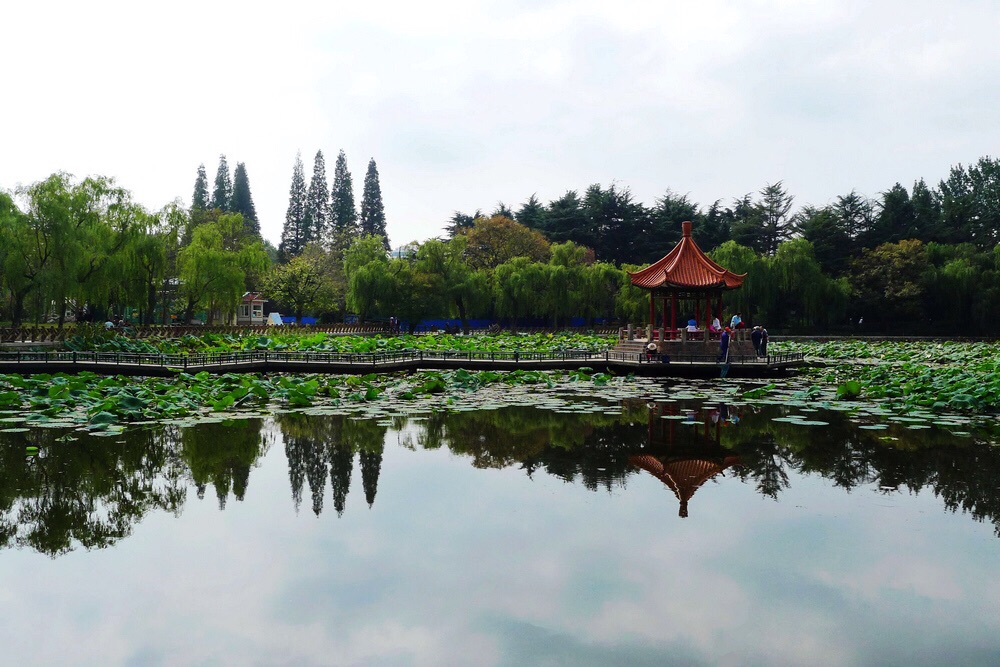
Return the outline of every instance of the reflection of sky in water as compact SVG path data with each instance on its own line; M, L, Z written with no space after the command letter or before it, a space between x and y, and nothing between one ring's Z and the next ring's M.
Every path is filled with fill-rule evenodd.
M246 498L220 511L210 491L201 502L190 493L179 519L158 511L148 515L114 548L50 559L28 550L0 552L0 602L7 611L0 635L7 656L22 664L109 663L138 664L656 664L995 664L1000 662L995 565L999 544L991 526L945 511L932 493L883 495L863 486L846 493L819 476L790 473L791 485L776 503L728 474L708 481L691 500L691 518L679 519L676 497L650 474L630 475L625 489L591 491L538 471L530 478L519 468L478 470L445 449L411 451L395 445L397 435L390 431L374 506L367 508L357 464L343 517L329 507L317 518L304 503L297 515L293 512L286 461L279 441L251 475Z

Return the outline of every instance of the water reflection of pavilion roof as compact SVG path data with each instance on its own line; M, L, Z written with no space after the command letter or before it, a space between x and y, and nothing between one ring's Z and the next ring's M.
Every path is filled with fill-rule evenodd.
M696 491L706 482L730 467L741 464L741 458L720 445L720 430L727 420L721 411L707 406L698 412L690 410L692 423L677 427L678 421L664 419L660 417L678 415L680 409L674 404L660 404L650 405L649 413L648 452L628 456L629 464L650 473L673 491L680 503L679 516L685 519L688 515L688 503ZM712 415L716 417L713 424ZM700 413L702 420L697 419Z
M683 518L688 517L688 502L700 486L729 467L740 463L740 456L727 456L721 459L695 458L662 458L651 455L635 455L629 457L629 463L652 474L674 492L680 503L679 516Z

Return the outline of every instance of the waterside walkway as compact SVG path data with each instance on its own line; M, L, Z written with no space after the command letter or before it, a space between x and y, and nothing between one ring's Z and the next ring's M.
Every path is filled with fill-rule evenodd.
M86 371L106 375L158 376L169 377L182 372L237 373L289 372L298 373L362 374L381 372L458 369L477 370L574 370L585 368L608 372L649 376L691 376L716 377L722 374L744 377L755 377L779 374L789 369L806 365L801 353L773 355L759 358L751 355L730 355L727 368L720 365L715 355L691 355L671 357L669 361L648 360L645 354L614 351L595 353L572 351L546 353L521 352L412 351L362 354L348 354L315 352L261 351L187 355L60 351L56 352L19 351L0 353L0 373L76 373Z

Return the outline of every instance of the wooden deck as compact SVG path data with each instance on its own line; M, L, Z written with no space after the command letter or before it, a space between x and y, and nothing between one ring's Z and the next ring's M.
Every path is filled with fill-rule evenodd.
M649 376L720 376L723 368L715 355L692 354L649 359L645 353L611 351L594 354L577 351L546 353L511 352L436 352L415 351L367 354L347 354L312 352L273 352L268 351L218 354L172 355L86 352L0 352L0 373L34 374L41 373L77 373L87 371L103 375L157 376L168 377L184 372L192 374L204 371L215 374L281 372L304 373L359 374L378 372L457 369L510 371L515 370L574 370L587 367L600 371ZM761 358L750 355L730 355L727 375L745 377L767 376L781 373L805 364L802 354L775 355Z

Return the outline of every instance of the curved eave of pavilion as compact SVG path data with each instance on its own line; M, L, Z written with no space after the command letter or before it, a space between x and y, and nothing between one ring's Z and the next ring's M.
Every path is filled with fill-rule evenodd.
M736 274L724 268L709 258L700 248L691 236L691 223L686 221L683 225L683 235L681 240L666 256L647 267L636 272L629 272L631 284L646 289L653 289L665 287L675 289L734 289L741 286L747 274Z
M739 465L741 461L739 456L727 456L720 461L704 459L663 460L651 455L633 455L628 458L630 464L651 474L669 487L680 502L679 516L688 517L688 502L697 490L707 481L732 466Z

